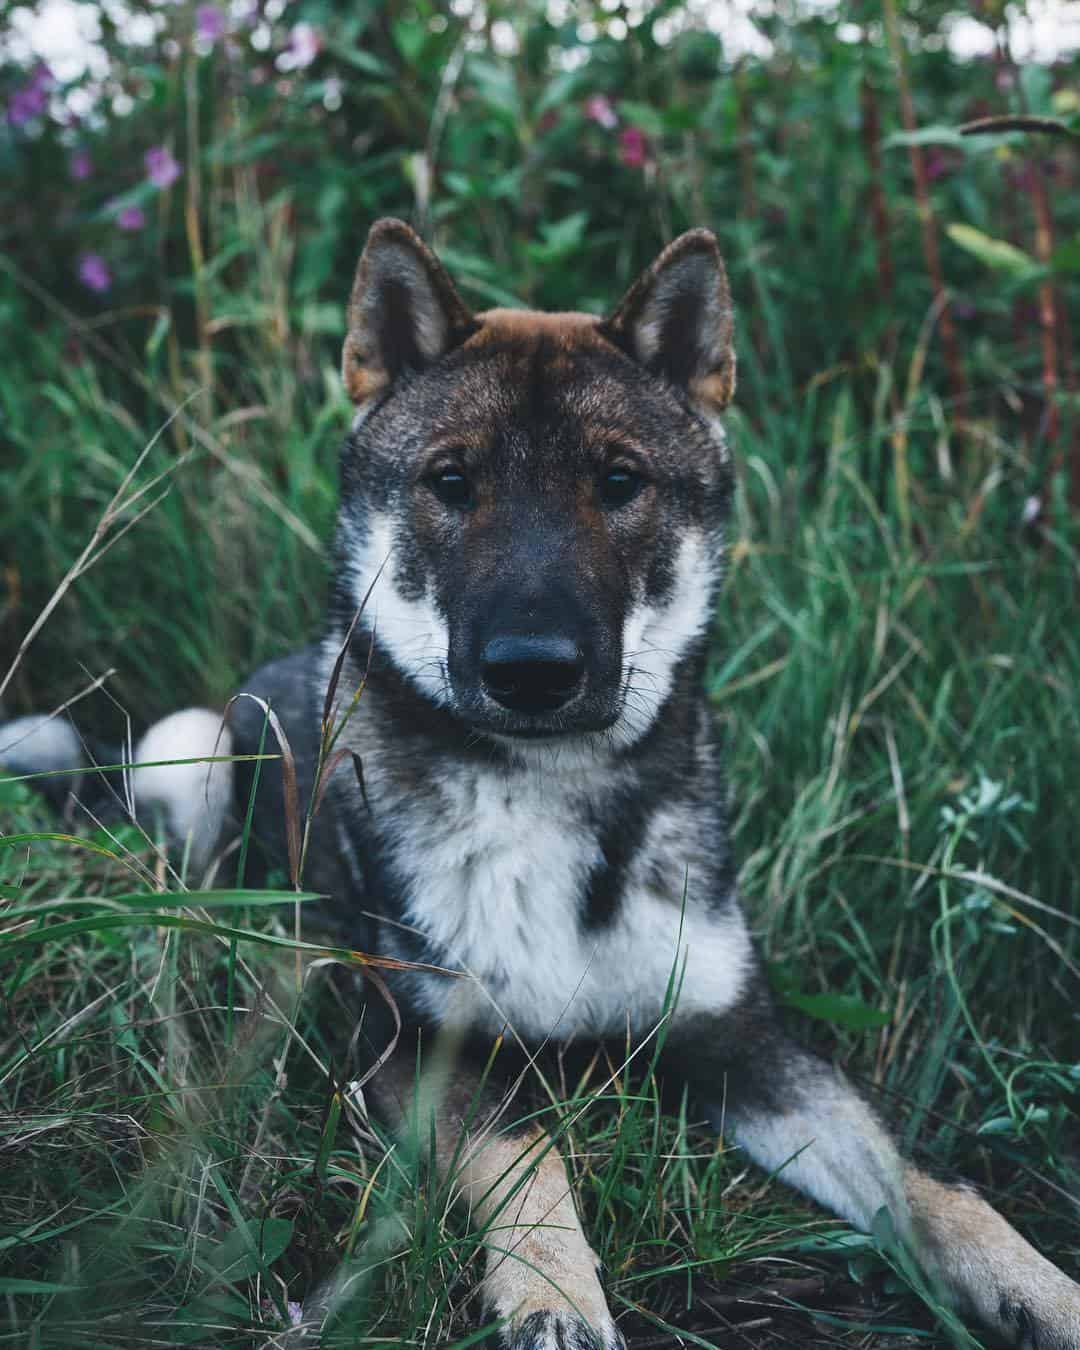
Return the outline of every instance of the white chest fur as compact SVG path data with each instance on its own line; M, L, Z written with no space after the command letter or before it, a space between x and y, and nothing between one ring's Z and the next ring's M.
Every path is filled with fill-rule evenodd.
M659 816L643 842L613 921L596 931L582 925L582 901L590 874L604 862L588 810L589 770L564 775L482 768L440 785L441 810L398 813L391 845L394 869L406 892L405 921L424 936L449 967L468 973L469 983L433 976L422 980L420 994L429 1015L497 1031L507 1025L528 1039L590 1035L646 1034L660 1017L673 969L682 975L679 1010L724 1010L738 996L749 964L749 942L740 913L734 908L719 915L695 886L693 842L687 837L685 858L674 857L671 819ZM655 864L660 847L666 884L657 886ZM688 903L682 904L685 877Z

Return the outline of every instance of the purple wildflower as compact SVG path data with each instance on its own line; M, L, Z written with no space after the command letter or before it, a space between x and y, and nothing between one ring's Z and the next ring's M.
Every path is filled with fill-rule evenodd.
M116 217L116 224L122 230L130 232L140 230L145 226L146 220L145 214L141 206L133 204L121 208Z
M8 119L14 126L22 126L45 112L48 104L48 95L55 82L51 70L45 62L39 62L34 68L27 83L13 93L9 101L7 112Z
M648 145L644 132L640 128L633 126L628 126L622 131L619 138L620 150L620 160L624 166L632 168L643 167L646 162Z
M212 5L200 5L196 11L196 32L198 37L212 44L225 35L226 27L226 17L222 10Z
M301 1325L303 1321L303 1312L302 1305L298 1302L289 1300L286 1305L289 1322L290 1327L296 1327Z
M7 116L13 126L23 126L44 111L46 100L44 95L28 87L14 91L8 103Z
M950 174L952 166L948 156L938 148L932 148L926 153L925 164L926 177L928 181L933 182L946 177Z
M149 179L159 189L166 189L180 177L182 170L169 149L163 146L156 146L147 151L144 157L144 161Z
M93 162L89 153L84 149L78 149L72 154L69 164L70 176L77 181L83 181L89 178L93 172Z
M78 276L83 285L98 294L108 291L112 283L110 271L103 257L95 253L84 253L80 258L78 264Z
M613 105L608 97L602 94L594 94L587 99L584 106L584 114L587 119L595 122L606 130L613 130L619 121Z

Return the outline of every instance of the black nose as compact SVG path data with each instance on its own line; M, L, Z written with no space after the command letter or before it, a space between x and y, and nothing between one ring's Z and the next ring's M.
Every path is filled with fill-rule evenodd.
M518 712L537 713L554 711L568 702L578 690L584 674L585 660L576 643L567 638L538 636L509 636L492 639L483 650L481 661L481 676L487 693L504 707Z

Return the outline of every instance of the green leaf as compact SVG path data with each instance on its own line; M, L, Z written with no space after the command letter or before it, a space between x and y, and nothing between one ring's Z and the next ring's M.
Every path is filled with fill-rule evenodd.
M549 225L541 225L542 242L530 245L529 250L530 256L536 261L542 263L551 263L575 253L582 244L588 220L588 212L579 211Z
M938 145L949 146L966 152L971 149L970 142L952 127L941 125L920 128L913 132L896 132L883 139L883 146L887 149L902 147Z
M818 1019L856 1030L862 1030L887 1025L891 1019L891 1014L874 1007L853 996L837 994L824 994L808 995L788 993L781 996L784 1003Z
M204 1264L216 1273L219 1278L230 1283L249 1278L268 1266L285 1252L292 1238L293 1221L281 1218L268 1218L264 1220L253 1219L240 1224L224 1237L221 1243L203 1256Z
M1016 1135L1016 1121L1010 1116L998 1116L986 1121L977 1128L977 1135Z
M490 111L499 115L510 125L515 125L521 115L517 89L512 71L507 67L479 58L474 58L469 64L469 72L477 95Z
M344 329L344 311L340 304L332 302L312 302L303 306L300 315L300 326L303 332L310 334L323 334L337 338Z
M207 935L253 942L257 945L282 947L292 950L308 950L322 954L334 953L347 958L353 954L345 949L331 948L321 944L311 944L266 933L255 933L185 916L148 911L127 913L104 913L81 919L51 925L28 932L18 932L13 935L0 934L0 955L8 956L27 947L83 934L139 926L173 928Z
M364 73L380 79L390 78L393 72L387 64L372 53L355 45L338 42L329 42L328 49L336 58ZM395 40L399 37L395 31Z
M661 113L648 104L625 100L618 102L618 111L623 121L639 128L647 135L654 138L662 137L664 130L664 119Z
M1057 248L1051 257L1051 265L1054 272L1071 274L1080 272L1080 235Z
M167 309L162 309L158 315L146 343L145 350L148 359L153 359L170 329L172 324L171 312Z
M419 59L427 38L427 29L424 22L399 20L392 25L393 40L408 66L415 66Z
M120 860L119 855L112 850L87 839L68 834L56 832L30 832L17 834L0 836L0 847L16 847L27 844L42 841L62 842L100 854L116 861Z
M223 1325L237 1327L243 1326L251 1318L248 1301L227 1290L218 1290L203 1294L179 1309L173 1317L170 1340L180 1344L207 1344L207 1331L220 1332Z
M315 893L297 893L286 889L274 890L223 889L219 890L169 892L142 892L97 896L76 896L22 905L5 911L4 918L24 920L67 909L92 906L109 911L123 906L145 910L149 905L165 909L175 908L222 907L232 908L284 904L317 898Z
M315 1165L315 1173L321 1179L325 1179L327 1166L335 1143L342 1107L342 1098L340 1092L335 1091L331 1099L329 1110L324 1128Z
M1023 106L1026 112L1037 115L1049 114L1053 111L1052 92L1052 78L1049 70L1043 65L1033 62L1026 62L1020 67L1019 80L1023 96Z
M31 1279L9 1278L0 1278L0 1294L24 1294L35 1293L50 1294L73 1293L80 1292L81 1286Z
M960 247L975 256L980 262L994 270L1007 272L1015 276L1025 275L1038 269L1036 262L1022 250L1006 241L993 238L967 224L954 223L945 227L949 238Z
M553 78L536 103L533 115L538 118L551 109L562 108L583 94L590 86L592 73L588 66L577 70L561 72Z

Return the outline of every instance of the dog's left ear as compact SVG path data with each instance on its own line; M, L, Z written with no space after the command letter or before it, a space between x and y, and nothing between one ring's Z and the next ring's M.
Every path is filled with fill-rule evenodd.
M406 223L387 217L373 224L359 261L348 308L348 329L343 352L342 371L346 392L360 406L384 391L404 372L422 370L475 332L477 324L439 260Z
M731 402L735 385L735 355L733 345L733 312L726 273L715 236L706 229L693 229L673 241L635 282L610 317L602 323L599 330L640 364L686 391L692 403L710 415L721 411Z

